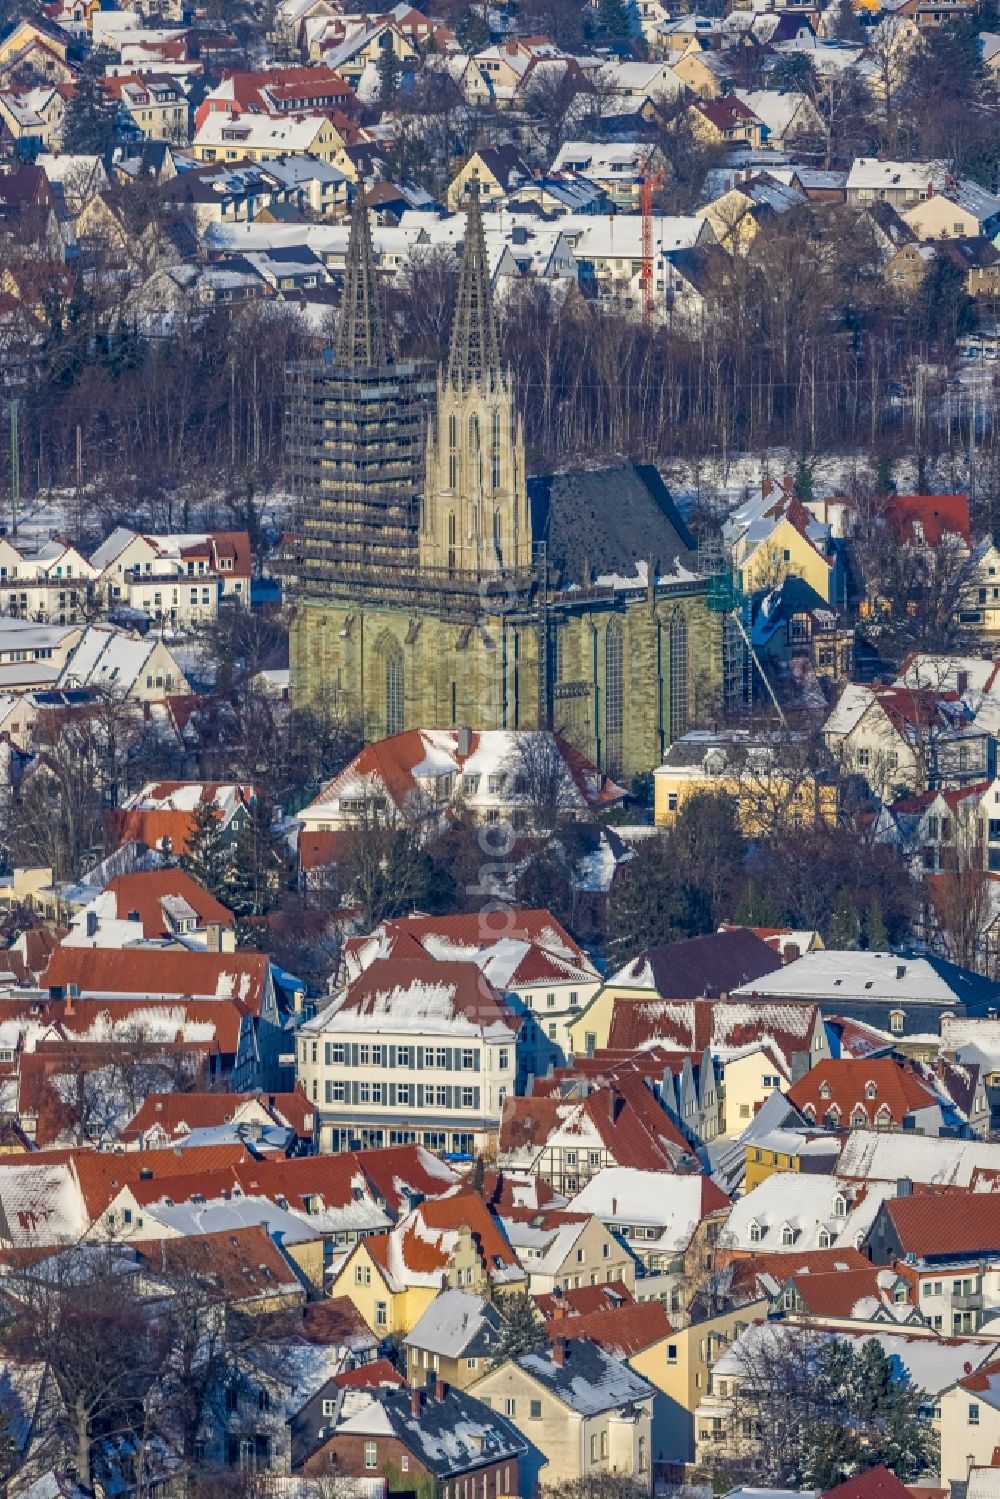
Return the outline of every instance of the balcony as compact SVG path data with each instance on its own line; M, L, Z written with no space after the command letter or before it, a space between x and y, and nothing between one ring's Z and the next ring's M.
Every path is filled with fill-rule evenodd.
M983 1310L983 1295L981 1291L951 1296L951 1306L954 1311L960 1311Z

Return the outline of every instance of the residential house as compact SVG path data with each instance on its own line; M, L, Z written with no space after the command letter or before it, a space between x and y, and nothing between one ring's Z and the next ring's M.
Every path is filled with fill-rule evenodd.
M162 781L147 783L123 802L121 807L108 818L119 845L133 841L180 856L188 850L188 842L195 825L195 813L200 804L209 803L216 808L223 847L234 845L249 816L249 808L255 796L254 788L230 783L190 781Z
M636 1264L632 1254L596 1215L560 1209L539 1212L531 1208L505 1210L499 1217L509 1241L528 1276L528 1291L536 1296L587 1285L623 1283L629 1290L634 1289Z
M730 515L723 526L723 536L745 595L773 589L790 577L802 578L827 605L836 608L844 603L846 584L841 551L829 522L818 521L796 496L791 479L779 484L764 482L759 495L750 497Z
M645 1170L671 1172L692 1158L690 1142L665 1111L643 1078L622 1076L612 1085L597 1088L580 1101L550 1097L507 1098L501 1122L498 1159L502 1169L535 1173L564 1196L574 1194L605 1166L629 1166Z
M103 85L105 92L116 101L140 134L146 139L181 144L187 142L189 133L189 107L184 89L176 80L161 76L145 77L135 74L107 78Z
M802 671L825 687L842 682L853 676L855 656L855 629L848 616L833 609L802 577L788 576L775 588L755 596L752 602L751 637L755 653L765 669L771 671L781 682L794 682Z
M174 624L196 624L215 617L221 601L249 606L252 560L247 532L192 533L163 536L140 533L118 526L90 557L97 588L103 591L108 608L126 607L147 613L153 619Z
M512 907L498 913L496 925L488 914L435 917L412 916L384 921L370 936L349 938L343 951L347 977L356 978L376 959L397 955L412 958L424 953L429 961L473 962L516 1010L532 1012L546 1039L565 1054L570 1050L569 1023L600 988L600 978L590 959L549 912Z
M864 1128L911 1130L916 1133L936 1135L944 1132L942 1108L934 1092L908 1067L889 1057L870 1057L865 1059L841 1058L823 1061L788 1089L788 1097L809 1123L837 1130Z
M659 1288L665 1287L667 1275L676 1278L670 1291L662 1291L672 1314L680 1310L687 1272L702 1274L730 1207L729 1199L708 1176L698 1173L665 1177L656 1171L607 1166L596 1174L570 1201L569 1213L592 1215L629 1248L647 1276L655 1276ZM623 1283L641 1298L643 1283L622 1277Z
M149 1094L118 1138L126 1148L141 1150L169 1147L179 1143L188 1147L212 1132L213 1140L229 1133L253 1142L256 1149L282 1154L311 1146L315 1115L303 1094L161 1092Z
M62 939L63 946L124 947L143 941L162 941L220 951L235 951L235 917L199 883L178 866L115 876L95 898L74 914L68 933Z
M856 1249L864 1242L882 1201L895 1193L896 1184L851 1182L837 1175L773 1172L735 1202L719 1238L718 1251L721 1263L762 1252L810 1251L845 1248Z
M411 730L368 745L298 814L305 846L314 835L337 833L357 826L369 808L391 819L444 820L449 808L459 804L480 823L508 823L519 831L529 831L541 804L553 802L562 814L581 817L622 800L626 792L577 752L561 735L543 731L488 730L480 732L457 730Z
M464 1188L449 1195L421 1202L384 1234L373 1234L359 1240L349 1251L333 1281L330 1294L348 1296L377 1335L383 1338L410 1333L442 1290L464 1290L479 1296L525 1291L528 1280L502 1228L475 1191Z
M472 153L449 184L446 201L450 212L458 211L466 204L474 183L478 185L481 202L485 209L506 201L510 193L531 179L532 174L516 147L508 144L496 147L483 147Z
M291 1427L291 1468L300 1483L307 1484L314 1474L321 1485L333 1470L340 1482L369 1481L377 1474L384 1475L391 1492L413 1491L414 1485L429 1485L447 1499L473 1492L485 1499L497 1499L519 1493L518 1468L527 1446L516 1426L468 1392L442 1382L433 1382L425 1388L323 1389L294 1416Z
M199 162L265 162L269 157L311 155L327 165L336 165L335 159L344 142L343 136L325 114L304 114L287 117L254 115L248 112L230 113L210 112L196 131L191 144L192 153Z
M996 768L996 740L987 719L980 728L957 691L895 685L885 688L848 684L823 727L825 742L846 773L860 775L875 794L890 802L909 794L918 795L934 786L955 787L993 779Z
M972 1484L973 1476L988 1468L991 1481L994 1475L993 1460L1000 1438L1000 1362L989 1360L966 1370L940 1395L940 1476L942 1484ZM993 1482L980 1488L981 1493L987 1493Z
M501 1307L471 1292L457 1289L447 1289L439 1292L403 1340L409 1384L415 1388L427 1385L431 1376L463 1390L476 1381L493 1360L506 1326Z
M9 617L72 625L86 618L91 599L95 570L73 545L56 537L33 549L23 544L17 546L6 536L0 539L0 603Z
M771 973L734 989L733 1000L803 1000L816 1004L827 1015L842 1015L875 1025L899 1037L920 1033L939 1033L942 1018L949 1016L986 1017L1000 999L1000 984L938 957L884 952L825 951L809 952Z
M81 626L72 624L39 624L15 617L8 617L0 622L0 694L19 694L54 687L72 651L81 638Z
M694 134L707 145L717 146L743 144L754 150L759 150L763 143L765 128L764 123L742 97L735 93L712 99L698 99L688 109L687 116Z
M784 183L762 171L744 173L738 183L725 190L706 205L696 210L696 214L710 226L718 243L731 255L751 253L761 229L777 214L785 213L805 202L804 194L794 185ZM724 101L710 101L713 106Z
M560 148L549 169L554 173L576 173L596 183L607 193L616 209L635 212L639 209L642 184L647 175L666 166L658 150L641 143L617 143L601 144L585 141L566 141Z
M661 827L671 827L690 797L704 793L725 795L734 802L742 831L749 837L762 836L784 827L835 826L839 811L838 789L833 775L813 763L803 740L797 741L795 736L772 736L770 743L748 730L737 729L720 731L692 730L670 743L662 763L654 769L654 822Z
M995 1193L939 1189L914 1194L906 1182L900 1195L884 1200L868 1234L863 1250L875 1265L894 1266L912 1288L913 1297L927 1323L947 1336L959 1336L988 1326L1000 1308L1000 1258L995 1247L1000 1226Z
M782 966L782 957L772 946L744 928L716 933L650 949L609 976L592 1001L569 1026L574 1054L585 1056L607 1047L619 1003L690 1000L696 997L720 997L744 982L767 974ZM699 1042L692 1030L680 1049L697 1052L703 1050L711 1031ZM646 1032L640 1040L652 1039L652 1032Z
M593 1341L558 1339L547 1352L525 1353L494 1368L472 1386L472 1392L517 1425L530 1445L529 1452L536 1462L533 1477L543 1489L612 1472L633 1480L638 1487L652 1490L652 1386Z
M321 1147L335 1152L417 1142L429 1148L465 1154L486 1150L496 1140L505 1099L515 1086L521 1029L531 1030L530 1016L520 1020L474 962L416 961L393 957L375 961L336 995L332 1002L300 1027L297 1040L297 1078L319 1111Z
M751 91L736 90L733 96L762 124L761 145L783 150L794 150L798 147L826 139L826 128L818 112L807 94L793 90L760 89Z
M206 92L194 115L195 128L200 127L206 116L212 113L235 114L246 112L271 116L321 110L334 116L353 105L355 92L341 75L320 63L309 66L280 67L260 72L232 71Z
M947 178L943 187L902 212L902 216L921 241L981 236L992 240L1000 227L1000 198L970 179Z
M846 189L848 206L859 207L878 202L888 203L902 213L929 198L944 188L949 173L947 163L941 161L919 162L903 162L861 157L853 161L847 178Z
M43 984L70 999L101 996L129 1003L151 1000L185 1002L189 999L236 1000L251 1018L258 1057L245 1077L232 1079L236 1088L263 1087L273 1089L291 1081L285 1056L285 1027L302 993L298 981L274 966L264 954L248 952L219 953L208 951L168 950L156 946L118 949L59 947L53 953L43 976Z
M69 85L52 83L30 87L0 89L0 120L5 132L21 151L54 150L60 146Z
M87 626L70 653L56 679L55 687L62 693L84 691L101 694L107 699L137 703L158 702L173 696L190 694L191 687L175 655L162 636L135 634L112 625L99 623Z

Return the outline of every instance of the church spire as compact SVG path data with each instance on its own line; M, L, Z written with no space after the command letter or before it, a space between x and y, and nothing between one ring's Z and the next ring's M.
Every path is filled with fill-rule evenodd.
M350 367L381 367L389 363L389 354L380 310L376 270L363 181L360 180L354 202L346 264L342 302L336 342L337 363Z
M447 375L447 382L456 388L467 388L474 381L489 380L500 375L499 344L477 182L473 182L468 209L467 223L456 308L451 334Z

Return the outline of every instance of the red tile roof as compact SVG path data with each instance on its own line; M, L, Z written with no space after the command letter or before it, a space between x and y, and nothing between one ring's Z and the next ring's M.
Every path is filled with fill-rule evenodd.
M931 547L937 547L946 535L958 536L968 546L972 546L968 495L959 494L940 495L896 495L891 497L886 507L886 521L895 539L902 544L911 544L916 540L915 521L920 523L925 543Z
M229 1123L244 1105L256 1101L278 1122L284 1123L298 1132L301 1125L305 1137L310 1137L313 1131L305 1119L313 1117L314 1109L302 1093L285 1094L200 1092L150 1093L119 1138L126 1142L136 1140L158 1126L169 1138L202 1128L214 1128ZM289 1122L288 1114L294 1114L298 1124Z
M949 1255L1000 1254L1000 1195L988 1192L948 1192L945 1203L936 1191L889 1199L884 1205L905 1255L945 1257Z
M229 1171L250 1157L241 1145L224 1145L182 1150L173 1149L118 1153L101 1153L93 1151L73 1152L73 1166L91 1219L99 1217L124 1186L135 1187L141 1182L159 1189L157 1195L163 1196L163 1184L169 1181L182 1189L186 1180L204 1173Z
M874 1300L879 1303L887 1302L889 1297L879 1282L879 1275L884 1273L884 1268L869 1264L867 1267L818 1273L811 1271L793 1276L791 1282L802 1301L806 1313L819 1318L828 1317L849 1318L856 1314L855 1309L862 1300Z
M462 1190L445 1197L440 1197L421 1203L413 1212L423 1227L410 1229L404 1237L404 1260L412 1269L434 1269L447 1262L447 1255L442 1261L425 1253L437 1247L428 1240L428 1231L439 1236L468 1227L477 1244L489 1277L498 1268L518 1269L519 1262L500 1224L490 1213L482 1198L474 1191Z
M81 996L203 997L240 1002L254 1017L260 1014L270 962L265 954L249 952L220 953L165 949L93 949L60 947L53 953L42 979L43 986L65 988L74 982Z
M373 1017L385 1013L389 1006L405 1014L411 995L422 995L430 983L426 959L417 963L389 958L376 961L347 987L337 1015ZM447 992L452 1015L457 1019L461 1017L475 1026L488 1027L499 1023L515 1029L515 1017L507 1008L501 995L472 962L438 962L433 964L433 986Z
M558 1338L588 1339L616 1357L627 1359L669 1336L673 1330L661 1303L657 1300L643 1303L627 1303L615 1308L561 1315L557 1313L545 1321L545 1331L551 1343Z
M359 1365L335 1376L334 1382L337 1387L347 1389L361 1389L404 1386L406 1382L387 1358L383 1358Z
M788 1098L811 1122L845 1128L851 1127L855 1113L861 1111L865 1125L873 1125L880 1119L887 1119L898 1128L913 1111L933 1106L937 1100L933 1092L906 1066L888 1057L869 1057L863 1059L845 1058L822 1060L788 1090Z
M891 1471L880 1465L849 1479L825 1493L821 1499L910 1499L910 1492Z
M137 912L143 935L149 939L172 933L165 918L162 903L165 897L179 897L186 901L198 915L199 926L215 922L228 929L235 926L235 917L197 881L180 868L174 867L118 876L109 882L104 891L114 897L116 919L128 919L131 912Z
M211 1277L221 1299L233 1303L272 1298L279 1295L305 1303L305 1294L302 1283L264 1227L250 1226L217 1232L135 1243L132 1247L153 1275L182 1273L200 1278Z
M624 1282L612 1282L589 1286L581 1286L534 1297L542 1317L547 1321L553 1318L561 1308L567 1317L573 1319L597 1312L609 1311L621 1306L634 1304L635 1298ZM575 1319L572 1323L573 1329L577 1325Z

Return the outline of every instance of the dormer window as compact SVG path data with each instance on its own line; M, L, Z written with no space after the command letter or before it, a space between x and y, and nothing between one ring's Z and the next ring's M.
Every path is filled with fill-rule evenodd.
M852 1127L863 1127L867 1122L867 1116L865 1110L859 1105L852 1111L851 1118L851 1123Z
M761 1242L763 1235L763 1231L761 1226L757 1221L752 1221L749 1226L749 1238L751 1243L757 1243Z
M782 1229L781 1241L783 1246L791 1246L795 1243L796 1233L792 1226L785 1224Z
M877 1084L873 1081L869 1080L866 1084L865 1089L865 1095L868 1100L874 1100L877 1095Z
M840 1217L845 1217L847 1212L847 1203L845 1199L842 1195L838 1194L834 1199L833 1208L835 1216Z
M826 1100L831 1098L832 1092L830 1085L828 1083L824 1082L819 1089L820 1097Z
M818 1247L821 1249L827 1249L831 1247L832 1243L832 1237L827 1229L821 1228L818 1235Z
M892 1034L899 1035L903 1033L905 1021L905 1012L897 1009L890 1012L889 1019L889 1027Z

